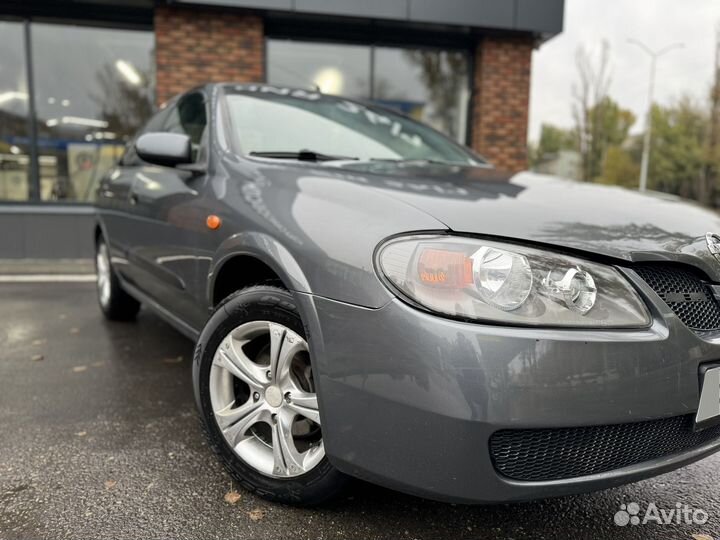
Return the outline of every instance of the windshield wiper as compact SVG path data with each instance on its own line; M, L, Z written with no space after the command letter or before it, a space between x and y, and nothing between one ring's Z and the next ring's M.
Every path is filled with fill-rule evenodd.
M356 160L359 158L345 156L333 155L329 155L309 150L304 149L296 152L280 151L267 151L249 152L251 156L275 159L286 159L304 161L321 162L328 161Z

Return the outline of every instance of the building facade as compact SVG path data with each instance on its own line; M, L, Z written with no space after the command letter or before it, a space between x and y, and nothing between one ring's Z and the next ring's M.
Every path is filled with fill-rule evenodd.
M159 103L199 83L218 81L261 82L276 85L310 88L380 103L426 122L481 153L500 169L515 171L526 168L526 140L532 50L562 30L564 0L244 0L11 0L0 3L0 231L0 258L85 257L91 253L90 229L94 191L99 179L122 153L125 145Z

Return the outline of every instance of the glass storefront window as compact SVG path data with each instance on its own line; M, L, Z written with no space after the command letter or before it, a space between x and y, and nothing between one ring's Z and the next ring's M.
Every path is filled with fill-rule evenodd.
M26 201L29 197L29 169L28 98L27 78L25 69L24 32L22 23L0 21L0 201Z
M307 88L317 85L324 93L372 101L394 109L430 125L461 142L465 142L469 99L469 66L468 55L465 51L453 50L398 48L299 42L283 40L269 40L267 50L269 84Z
M269 40L267 44L268 70L267 78L271 84L304 88L319 87L324 93L362 99L370 96L371 66L371 52L369 47L364 46L299 42L293 41Z
M126 30L51 24L33 24L31 28L40 186L40 199L46 201L92 202L97 181L121 155L126 142L153 112L153 35L151 31Z
M399 110L407 115L424 122L460 141L465 141L469 96L468 64L467 55L460 51L443 51L427 49L378 48L375 51L374 88L372 97L374 101Z

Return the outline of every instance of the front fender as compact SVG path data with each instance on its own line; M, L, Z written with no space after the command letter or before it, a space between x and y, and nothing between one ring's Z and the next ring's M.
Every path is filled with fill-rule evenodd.
M207 282L206 299L209 306L213 305L213 294L216 278L224 265L231 259L238 256L252 256L267 265L280 279L286 287L292 291L304 293L310 293L310 286L306 277L299 265L288 249L273 237L263 233L250 231L235 234L225 239L215 252L211 264Z

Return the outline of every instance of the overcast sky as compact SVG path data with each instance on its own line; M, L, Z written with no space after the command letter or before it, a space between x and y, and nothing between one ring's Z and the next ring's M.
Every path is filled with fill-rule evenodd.
M637 47L626 42L631 37L642 41L655 50L676 42L684 42L685 48L669 52L658 61L655 101L666 105L686 93L699 99L706 99L712 79L715 28L720 22L720 0L566 0L564 31L534 51L531 96L529 139L536 141L539 137L541 123L550 123L565 127L572 127L572 84L577 78L575 63L575 51L580 45L584 45L598 56L603 39L609 41L613 77L609 93L620 105L633 111L638 118L633 131L642 129L647 102L649 71L649 56Z

